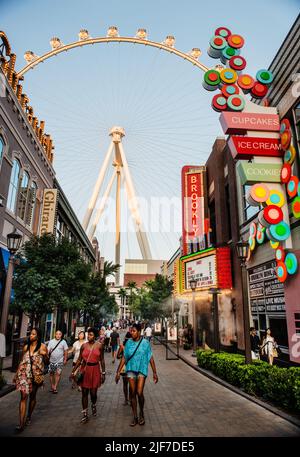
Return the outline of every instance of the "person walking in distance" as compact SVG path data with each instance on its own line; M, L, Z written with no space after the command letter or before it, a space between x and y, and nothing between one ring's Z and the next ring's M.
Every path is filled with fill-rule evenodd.
M269 327L266 331L266 334L261 347L262 351L264 351L268 358L269 365L273 365L274 357L278 357L277 346L278 348L278 346L274 339L271 335L271 329Z
M81 346L86 342L85 337L85 333L84 331L80 331L78 334L78 340L74 342L72 349L72 353L74 354L73 363L73 367L74 367L79 357ZM72 380L72 389L74 389L77 387L75 382L73 378ZM78 386L78 390L82 391L81 390L80 386Z
M124 365L126 364L126 372L129 382L131 404L133 415L133 420L130 426L135 426L138 424L143 425L145 424L144 413L144 405L145 401L143 392L145 383L148 373L148 366L150 362L153 373L154 382L157 383L158 379L156 368L149 341L141 337L141 324L134 324L131 333L132 338L127 341L122 359L117 371L115 379L116 383L118 383L120 379L120 375ZM140 410L139 418L137 415L137 397Z
M62 371L67 362L68 350L68 346L66 342L63 338L62 330L57 330L55 334L55 338L51 340L48 344L48 348L50 360L49 372L50 374L51 390L49 391L55 394L58 393L57 389L61 376Z
M91 398L92 415L95 416L97 415L96 405L97 401L97 392L101 385L101 384L105 382L105 365L103 344L96 341L98 330L90 327L88 330L88 341L81 346L80 353L77 361L72 370L71 376L74 377L75 371L79 368L83 378L79 382L82 389L82 415L81 423L86 423L88 420L88 399L89 393ZM101 370L99 369L101 364Z
M250 330L251 352L251 356L253 360L259 359L260 340L256 332L256 329L253 327L251 327Z
M110 338L112 331L110 326L109 325L105 332L105 348L104 346L105 352L107 352L109 351L109 346Z
M37 328L32 328L29 338L23 349L23 355L15 376L13 381L16 385L16 390L20 391L21 395L19 407L19 424L16 428L17 431L23 431L25 426L30 424L32 414L36 404L36 397L38 389L44 383L44 369L49 360L48 353L46 345L41 342L41 331ZM29 404L28 413L26 419L27 402L29 396Z
M120 339L119 334L116 329L115 327L114 327L110 336L110 344L112 352L112 363L115 363L116 356L118 348L118 347L120 344Z
M148 325L145 330L145 335L148 341L151 343L152 335L152 329L150 325Z
M128 379L126 373L126 366L125 364L120 372L121 377L122 375L123 385L123 391L125 400L123 405L125 406L129 404L131 404L130 399L129 384ZM122 359L122 358L124 354L124 349L127 342L131 337L131 333L127 332L124 339L123 344L120 344L120 345L117 356L118 359Z

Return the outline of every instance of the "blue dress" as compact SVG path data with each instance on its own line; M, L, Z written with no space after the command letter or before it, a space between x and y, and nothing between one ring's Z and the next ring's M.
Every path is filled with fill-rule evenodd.
M143 339L139 347L134 355L126 364L126 372L132 371L135 372L139 372L146 376L148 375L148 367L150 360L152 356L152 351L151 346L148 340ZM129 339L126 343L124 351L124 356L126 361L132 355L140 341L135 342L131 339Z

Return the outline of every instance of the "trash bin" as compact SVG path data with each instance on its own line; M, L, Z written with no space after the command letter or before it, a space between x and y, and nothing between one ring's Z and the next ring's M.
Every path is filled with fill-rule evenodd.
M27 337L21 337L23 338L19 338L12 340L13 346L12 369L11 367L11 371L13 372L16 372L20 362L22 358L23 348L27 340Z

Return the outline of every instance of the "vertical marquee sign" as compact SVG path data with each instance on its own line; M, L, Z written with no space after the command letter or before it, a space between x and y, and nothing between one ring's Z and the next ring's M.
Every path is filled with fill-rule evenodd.
M182 169L182 235L183 255L187 255L189 252L189 246L194 243L201 243L207 231L207 205L205 188L206 190L206 167L202 166L184 166Z

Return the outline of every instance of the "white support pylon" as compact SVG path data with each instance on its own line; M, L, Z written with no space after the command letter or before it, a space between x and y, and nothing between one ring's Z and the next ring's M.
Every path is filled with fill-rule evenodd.
M92 196L88 205L88 207L85 215L82 226L83 225L84 230L87 230L93 212L95 208L96 202L99 196L101 188L105 175L114 146L115 145L112 141L107 152L103 163L100 170L93 192Z
M101 202L98 210L97 211L94 221L91 227L90 228L88 238L89 236L90 241L91 241L93 237L98 224L101 216L104 210L106 202L108 198L112 188L113 183L116 177L116 172L115 170L109 182L105 192L101 200Z
M120 236L120 198L121 174L125 185L128 203L135 226L137 239L143 259L152 259L151 252L146 232L144 231L141 217L139 211L136 195L126 157L121 141L125 134L124 128L119 127L113 127L110 132L112 140L99 173L97 181L83 221L83 226L86 231L87 229L101 189L112 151L115 150L115 158L113 164L116 168L109 182L94 220L88 234L89 239L92 240L97 226L112 188L114 180L117 176L116 209L116 230L115 253L115 263L120 263L120 245L121 241ZM119 285L120 275L116 274L116 284Z

